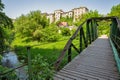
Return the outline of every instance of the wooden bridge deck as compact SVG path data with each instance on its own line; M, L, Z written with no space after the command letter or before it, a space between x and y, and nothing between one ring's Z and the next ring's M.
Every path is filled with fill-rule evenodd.
M55 74L54 79L55 80L119 80L120 78L120 76L117 69L113 54L112 49L110 45L109 40L107 37L99 37L98 39L93 42L89 47L84 50L83 50L81 54L76 57L61 70Z

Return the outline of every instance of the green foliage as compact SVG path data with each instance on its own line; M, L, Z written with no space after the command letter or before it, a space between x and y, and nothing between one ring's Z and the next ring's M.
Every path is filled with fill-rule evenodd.
M46 33L46 38L48 42L53 42L58 41L61 37L59 33L58 32L58 28L55 26L49 26L48 28L44 29L44 33Z
M110 30L110 22L108 21L103 21L105 20L102 21L97 23L98 25L98 36L105 35L109 36Z
M29 40L25 40L28 41L33 41L31 40L38 41L44 42L42 41L46 42L44 41L52 42L57 41L60 37L58 33L58 30L56 26L54 25L56 24L50 24L49 26L48 22L49 23L46 17L47 16L41 15L40 11L33 11L29 13L30 14L19 16L21 17L17 18L14 24L15 25L16 37L19 37L23 39L24 38ZM28 39L31 39L26 37L31 37L32 39L30 40Z
M56 60L59 55L59 54L63 48L69 38L66 38L66 41L65 39L64 37L64 40L56 42L50 42L52 43L49 42L45 43L41 42L43 43L37 42L31 42L27 43L23 42L18 41L20 42L16 42L12 45L15 46L16 50L19 50L16 52L20 61L21 60L23 59L26 63L27 61L27 52L25 47L26 45L30 45L33 46L30 51L32 58L34 58L38 53L42 55L40 56L42 56L50 62L50 63ZM36 45L38 46L35 46Z
M71 32L69 28L62 28L61 31L62 35L65 36L70 36L71 34Z
M46 62L46 60L44 60L42 56L39 54L37 55L36 55L34 59L32 61L32 71L33 75L32 76L34 80L51 80L53 76L54 71L52 67L50 67L49 63Z
M3 50L4 51L6 48L6 44L5 44L8 38L7 35L5 31L6 27L8 29L12 27L13 27L11 19L5 15L4 11L3 13L4 5L5 4L2 4L1 0L0 1L0 20L1 18L0 25L0 52L1 54Z
M46 17L40 14L42 13L39 11L31 11L30 13L26 15L22 15L18 18L16 19L14 23L15 27L16 34L17 33L19 33L19 36L22 37L28 37L32 36L33 37L34 36L33 33L36 33L36 30L39 30L46 27L46 25L47 27L49 23Z
M8 68L0 65L0 74L4 74L0 76L0 80L16 80L17 78L16 73L15 75L15 71L10 71L12 70Z
M47 41L50 42L54 42L59 40L60 36L59 32L58 34L58 29L55 25L55 27L49 26L50 27L40 30L36 30L33 34L35 40L43 42Z
M42 60L45 60L42 62L48 62L49 64L50 65L54 63L57 59L65 45L69 38L68 36L66 39L66 37L62 40L57 42L53 42L49 43L51 42L46 43L32 42L27 45L30 45L34 47L31 47L30 51L31 55L31 59L36 59L34 58L40 54L41 56L39 57L43 56ZM23 44L23 42L19 43L21 42L14 44L19 48L16 48L21 50L17 51L17 54L19 58L20 59L25 60L23 61L27 62L27 54L25 46L26 46L26 43ZM75 57L77 54L78 54L73 48L73 53L72 51L73 55L71 55ZM78 40L76 41L75 39L74 44L76 45L80 42ZM67 55L65 58L66 61L63 60L63 64L65 62L67 62ZM62 68L64 65L66 64L62 65ZM33 46L36 45L38 46ZM38 59L37 61L39 61Z
M0 10L1 12L4 8L4 5L1 0L0 1Z
M111 12L107 15L110 16L116 16L120 18L120 4L117 5L112 7L111 10Z
M44 41L45 39L44 40L45 36L45 35L43 31L41 30L36 30L33 34L34 39L38 41Z

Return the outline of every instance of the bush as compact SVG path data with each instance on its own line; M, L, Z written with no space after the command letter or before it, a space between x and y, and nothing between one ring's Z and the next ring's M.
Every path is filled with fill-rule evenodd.
M36 55L34 59L32 61L32 67L33 79L36 80L51 80L53 76L54 71L52 67L51 67L49 63L46 62L46 60L44 60L42 56L39 54L37 55Z
M56 26L54 27L51 26L49 27L45 29L44 30L45 35L46 34L45 38L46 36L46 41L50 42L54 42L59 40L60 36L60 34L58 32L58 28Z
M53 42L58 41L59 37L59 35L53 35L49 36L47 41L49 42Z
M15 71L11 71L10 73L10 70L12 70L4 66L0 65L0 74L7 73L5 74L0 76L0 80L16 80L17 79L17 75L16 75Z
M33 34L33 39L39 41L44 41L45 39L45 33L41 30L36 30Z
M61 31L63 36L70 36L71 34L70 29L68 28L62 28Z

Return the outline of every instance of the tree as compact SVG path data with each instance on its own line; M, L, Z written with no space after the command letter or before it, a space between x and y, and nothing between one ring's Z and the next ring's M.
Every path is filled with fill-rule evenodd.
M5 15L4 11L3 13L4 5L1 1L1 0L0 1L0 53L2 53L5 49L5 42L7 38L8 38L6 33L5 30L7 28L12 28L13 27L11 19Z
M116 16L120 18L120 4L117 5L112 7L111 10L111 12L107 15L110 16Z
M70 29L68 28L62 28L61 31L63 36L70 36L71 34Z
M19 37L23 38L28 37L32 37L34 40L35 36L37 40L38 38L38 33L39 33L41 32L37 30L41 30L50 25L49 24L49 23L46 17L47 16L42 15L40 11L38 10L36 11L32 11L26 15L22 15L18 18L16 19L14 23L15 27L15 30L18 36L16 37L20 36Z
M109 36L110 30L110 23L112 22L103 20L99 22L97 22L98 26L97 29L98 27L98 36L105 35Z
M56 26L50 25L48 28L44 29L44 34L46 34L46 40L49 42L53 42L58 41L61 36L60 35L58 32L58 27Z
M54 25L56 24L49 24L49 22L45 15L42 15L40 11L32 11L26 15L21 15L20 17L16 19L14 23L15 27L16 34L16 38L20 37L22 41L23 39L25 42L32 41L39 41L44 42L42 41L46 42L46 41L50 42L57 41L59 38L58 28Z

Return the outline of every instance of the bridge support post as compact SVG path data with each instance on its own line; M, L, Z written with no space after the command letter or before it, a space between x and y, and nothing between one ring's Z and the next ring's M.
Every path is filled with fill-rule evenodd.
M91 40L90 27L89 26L90 20L88 20L86 26L86 30L87 28L86 32L87 38L86 36L87 40L86 39L87 43L89 42L91 45Z
M82 28L80 28L80 53L82 50Z
M89 46L88 45L86 39L83 28L81 28L82 30L81 29L82 33L82 34L84 42L85 47Z
M32 75L31 72L32 74L31 67L31 56L30 51L30 47L27 47L28 59L28 73L29 77L28 75L29 79L30 80L32 79Z
M71 60L71 54L72 56L71 47L73 45L70 45L69 49L68 47L68 64Z
M91 19L91 36L93 42L94 40L94 30L93 25L93 21Z
M98 32L97 27L98 25L95 19L94 21L94 27L95 27L94 29L95 33L94 38L95 36L95 40L98 36Z

